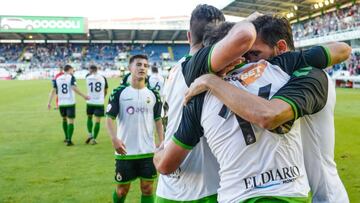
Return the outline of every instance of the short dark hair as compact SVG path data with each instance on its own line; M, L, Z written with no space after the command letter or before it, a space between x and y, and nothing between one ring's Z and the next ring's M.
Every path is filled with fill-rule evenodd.
M129 64L130 64L136 59L143 59L148 60L148 59L147 55L139 54L131 56L129 60Z
M73 67L71 65L67 64L64 66L64 71L67 72L71 69L73 69Z
M225 18L223 14L220 10L213 6L205 4L201 4L196 6L196 7L192 12L190 20L190 31L192 39L192 43L194 44L198 44L202 42L204 34L205 28L208 24L215 24L219 22L225 21Z
M96 65L90 65L90 70L93 71L97 71L97 69L98 69Z
M264 15L257 18L253 21L253 23L257 32L257 37L260 37L264 43L271 47L272 47L276 46L277 42L282 39L285 40L290 50L295 50L293 38L292 31L289 21L286 18L274 15Z
M157 67L156 66L152 66L151 69L152 73L158 73L159 72Z
M235 24L234 22L223 22L215 26L207 26L204 34L203 43L204 46L211 46L213 45L225 37L227 34Z

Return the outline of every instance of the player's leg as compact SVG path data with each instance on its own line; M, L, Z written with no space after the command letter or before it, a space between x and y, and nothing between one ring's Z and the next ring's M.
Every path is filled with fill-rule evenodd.
M140 183L140 188L142 193L141 200L142 203L153 203L154 201L153 188L154 181L157 176L156 168L155 167L153 163L153 157L149 157L151 158L146 158L137 160L136 170L141 180Z
M75 112L75 106L69 106L71 107L66 107L67 118L68 124L67 134L68 138L67 146L71 146L73 145L72 138L74 130L74 126Z
M93 122L92 118L94 113L94 110L92 106L87 105L87 117L88 115L87 122L88 137L85 142L87 145L93 137L92 131L93 127Z
M65 137L64 142L67 142L67 126L68 128L67 118L65 117L63 117L63 120L62 125Z
M124 203L127 195L130 188L130 183L126 184L118 184L116 187L116 189L113 194L113 202L116 203Z
M92 130L94 125L92 119L92 118L94 114L94 108L92 106L86 105L87 122L86 123L88 132L88 136L85 142L87 144L89 144L90 141L93 137Z
M134 161L132 160L116 160L115 167L115 180L117 184L116 189L113 194L113 199L114 203L123 203L125 200L129 190L131 182L136 179L136 174L134 168Z
M140 182L140 186L142 194L141 199L141 203L153 203L154 201L153 188L154 180L147 180L141 179Z
M62 122L62 126L64 133L65 137L64 142L67 142L68 137L67 134L67 129L68 125L66 115L66 107L59 107L59 111L61 116L63 120Z
M104 115L104 107L102 106L96 108L94 113L95 117L95 125L93 131L93 137L92 144L96 144L96 141L95 140L97 139L100 129L101 116L102 118Z

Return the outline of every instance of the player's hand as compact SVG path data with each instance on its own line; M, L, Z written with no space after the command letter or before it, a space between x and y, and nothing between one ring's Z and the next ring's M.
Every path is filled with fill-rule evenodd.
M86 100L90 100L90 96L84 96L85 101Z
M50 102L47 106L48 110L51 110L51 105Z
M113 138L115 139L112 139L113 146L117 153L122 155L126 155L127 151L126 153L126 148L124 143L119 139L117 138Z
M206 83L209 79L210 81L212 77L218 77L212 74L205 74L198 78L191 84L189 88L185 94L185 98L184 105L186 105L192 98L193 97L204 92L208 90L208 86L207 88Z
M225 67L224 69L216 74L217 75L220 77L222 77L226 76L226 74L234 69L236 65L241 64L247 60L245 58L241 56L242 57L240 57L236 59Z

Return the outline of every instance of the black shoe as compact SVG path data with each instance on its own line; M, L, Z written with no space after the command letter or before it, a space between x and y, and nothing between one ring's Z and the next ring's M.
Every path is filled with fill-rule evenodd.
M73 146L75 144L71 141L67 141L67 144L65 145L69 146Z
M92 137L88 137L85 142L86 144L90 144L88 143L94 138Z

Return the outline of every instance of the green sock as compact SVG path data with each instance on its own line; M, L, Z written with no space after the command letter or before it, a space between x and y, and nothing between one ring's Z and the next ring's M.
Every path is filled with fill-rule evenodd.
M126 196L118 197L117 193L116 192L115 190L113 193L113 203L124 203L126 198Z
M72 123L70 124L68 124L68 129L67 127L68 132L67 130L68 134L67 133L68 136L68 140L71 141L74 130L74 124Z
M68 127L67 121L68 120L64 119L62 125L65 137L66 141L67 139L67 125Z
M93 126L93 124L92 117L88 116L87 123L87 125L88 133L91 134Z
M142 195L141 198L141 203L154 203L154 195Z
M93 138L96 139L99 133L100 127L100 121L99 123L97 122L96 121L93 133Z

